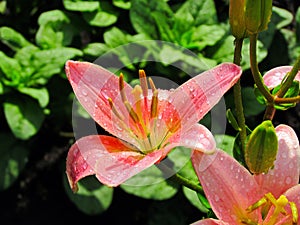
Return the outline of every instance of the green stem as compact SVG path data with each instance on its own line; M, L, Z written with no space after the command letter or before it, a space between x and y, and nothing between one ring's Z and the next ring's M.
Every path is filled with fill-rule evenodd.
M168 174L173 174L169 179L174 182L184 186L199 193L204 195L204 192L202 187L198 184L193 181L190 180L184 177L177 173L174 174L174 172L172 169L163 163L161 163L156 165L163 173Z
M268 103L267 102L268 105L264 115L264 120L272 120L275 114L276 109L274 107L274 98L264 83L263 79L259 71L257 61L257 52L256 54L257 48L257 38L258 34L252 34L254 35L250 35L250 60L251 70L255 83L257 87L261 93L266 99Z
M171 177L169 178L173 181L186 187L199 193L204 195L204 192L202 187L201 186L182 176L177 173Z
M266 99L267 99L268 103L273 103L273 97L269 91L266 85L264 85L263 79L259 71L257 61L257 34L252 34L254 35L250 35L250 59L251 71L256 85L259 90Z
M245 152L245 145L247 136L246 129L245 117L244 116L242 98L241 91L241 87L240 80L238 80L238 82L234 85L233 89L234 93L234 101L238 124L240 129L239 130L239 134L240 140L242 144L242 151ZM234 60L235 65L240 65L242 56L241 55L242 47L243 43L243 39L238 39L238 37L235 41Z
M283 98L275 98L275 103L279 104L288 103L299 103L300 101L300 96L296 96L298 97Z

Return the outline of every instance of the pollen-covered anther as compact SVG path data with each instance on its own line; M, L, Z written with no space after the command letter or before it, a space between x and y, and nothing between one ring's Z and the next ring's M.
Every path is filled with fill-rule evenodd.
M153 81L150 77L149 79L149 83L151 87L153 95L152 94L151 109L151 118L156 118L158 115L158 91L155 86Z
M147 83L146 74L144 70L139 70L139 76L140 84L142 89L143 95L146 98L148 95L148 85Z

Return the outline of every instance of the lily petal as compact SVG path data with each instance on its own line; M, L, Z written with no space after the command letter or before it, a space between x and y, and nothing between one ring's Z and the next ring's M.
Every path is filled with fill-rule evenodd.
M80 139L73 145L69 151L67 158L67 173L70 185L75 192L76 190L78 181L86 176L95 174L99 181L104 184L110 186L118 186L126 180L143 170L151 166L161 158L162 151L157 151L144 155L140 153L134 148L132 146L128 145L116 138L110 136L98 135L91 135Z
M262 174L254 176L257 182L258 182L265 192L265 193L270 192L277 198L284 192L291 187L299 183L300 167L300 151L298 138L296 134L292 128L286 125L280 125L276 127L276 133L278 137L278 151L275 163L274 164L274 168L270 170L267 174Z
M188 129L194 124L198 122L213 106L217 104L227 90L231 88L237 81L240 77L242 72L241 68L234 64L230 63L224 63L198 75L188 81L179 87L173 92L170 95L164 109L164 119L167 125L172 128L177 127L181 127L181 131L184 131Z
M196 222L190 225L228 225L230 224L219 220L211 219L203 219L205 220L201 220Z
M169 151L175 147L180 146L181 146L195 150L200 151L206 154L211 154L215 152L216 150L216 143L214 138L211 132L204 126L200 124L194 124L189 130L183 133L179 133L175 135L169 140L171 144L167 146L168 150L167 151L165 147L164 155L167 155Z
M86 62L78 62L69 60L67 61L65 70L77 98L81 104L96 122L107 131L115 136L135 145L134 140L128 131L122 128L122 123L129 123L129 116L120 96L119 85L119 78L104 68L94 64ZM129 101L133 101L132 91L132 87L125 82L124 83L124 89ZM111 98L115 108L125 117L122 121L114 114L109 103L109 98Z
M220 150L217 150L215 154L211 155L204 154L198 151L194 151L192 157L192 161L194 168L203 187L204 191L211 206L217 217L221 220L230 224L240 224L241 218L250 218L253 216L253 222L255 217L251 214L250 215L246 212L246 208L262 197L262 195L259 191L259 188L252 175L232 157Z
M287 73L291 71L292 67L293 66L280 66L282 67L278 67L274 68L267 72L265 74L263 77L264 82L267 87L271 89L279 85L282 81L284 77ZM300 81L300 72L298 72L295 78L295 80L296 80Z

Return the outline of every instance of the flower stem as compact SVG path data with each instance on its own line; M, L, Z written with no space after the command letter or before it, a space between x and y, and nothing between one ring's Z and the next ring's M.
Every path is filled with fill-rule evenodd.
M275 103L279 104L290 103L299 103L300 101L300 96L296 96L298 97L283 98L275 98Z
M276 109L274 107L274 98L264 83L263 79L259 71L257 61L257 52L256 54L257 48L257 38L258 34L252 34L254 35L250 35L250 60L251 70L255 83L257 87L261 93L266 99L268 103L267 102L268 105L264 115L264 120L272 120L275 114Z
M184 186L199 193L204 195L204 193L203 189L199 184L184 177L177 173L174 173L174 170L170 168L170 167L163 163L162 163L155 165L164 173L162 174L168 175L173 174L169 179L174 182Z
M242 144L242 152L245 152L245 145L247 136L246 129L245 119L243 109L242 97L241 92L241 87L240 80L238 80L238 82L234 85L233 89L234 93L234 101L238 124L240 129L239 130L239 134L240 140ZM240 65L242 56L241 55L243 41L242 37L241 39L237 38L235 41L234 58L234 62L236 65Z
M273 97L269 91L266 85L264 84L263 79L259 71L257 61L257 34L252 34L254 35L250 35L250 59L251 71L256 85L259 90L266 99L267 99L268 103L272 103L273 101Z
M204 195L204 192L202 187L194 182L184 177L177 173L175 174L171 177L169 178L173 181L186 187L199 193Z

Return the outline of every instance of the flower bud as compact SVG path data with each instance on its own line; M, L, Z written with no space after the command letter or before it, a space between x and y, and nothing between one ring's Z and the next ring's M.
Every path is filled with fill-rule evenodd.
M251 35L252 34L258 33L264 30L266 30L271 17L272 11L272 0L247 0L246 2L245 19L246 23L247 33Z
M276 133L271 121L268 120L263 122L254 129L250 136L246 146L245 153L245 160L248 167L251 172L255 174L265 173L269 172L267 171L274 166L274 161L275 161L278 149L278 141Z
M229 11L229 16L232 34L237 38L244 38L249 35L258 33L266 29L271 17L272 11L272 0L230 0Z

